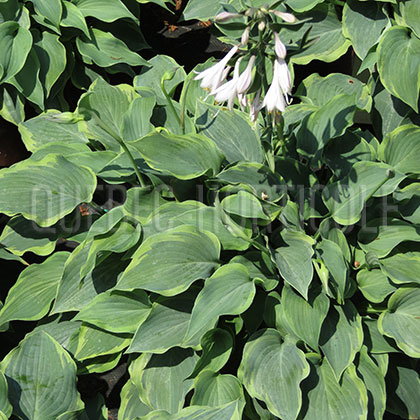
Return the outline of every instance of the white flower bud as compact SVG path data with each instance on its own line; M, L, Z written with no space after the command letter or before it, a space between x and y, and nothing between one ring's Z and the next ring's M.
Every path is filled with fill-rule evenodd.
M296 22L297 19L296 18L293 14L285 12L281 12L276 10L271 10L268 12L270 12L281 18L283 20L288 23L292 23Z
M247 45L249 41L250 28L248 25L244 31L241 37L241 45L243 46Z
M214 20L217 22L225 22L231 19L241 17L241 14L237 13L233 13L225 11L224 11L216 15Z
M258 30L261 32L265 30L266 26L266 25L265 21L261 21L258 25Z
M275 48L275 52L278 58L285 59L287 52L286 47L282 41L281 41L279 36L278 33L274 32Z

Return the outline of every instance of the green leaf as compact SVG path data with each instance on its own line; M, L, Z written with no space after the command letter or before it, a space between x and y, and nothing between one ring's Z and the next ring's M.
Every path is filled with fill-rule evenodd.
M3 89L0 92L0 115L6 120L16 125L20 124L25 119L24 104L23 96L18 92L16 88L12 86L4 85ZM0 65L0 74L1 72L1 63Z
M311 259L314 253L313 247L314 243L313 239L303 233L285 230L280 234L285 246L276 249L275 256L276 263L280 273L285 280L307 300L308 294L308 289L313 277L313 268Z
M370 354L385 354L400 351L392 345L394 341L382 335L378 329L378 323L377 319L373 319L368 317L363 317L363 325L365 337L365 343L368 347Z
M387 397L387 407L388 411L402 417L407 419L420 417L420 411L417 399L420 391L420 379L418 374L414 369L409 367L396 365L391 367L387 376L387 389L388 393Z
M362 227L358 234L358 244L366 253L371 252L375 253L380 258L386 257L397 245L404 241L413 241L420 242L420 227L402 220L388 218L390 219L372 219L368 221L366 225Z
M140 399L139 393L134 383L129 379L123 387L121 393L121 404L118 411L118 418L124 420L134 420L135 418L143 416L147 414L151 411L151 408L144 404Z
M326 186L322 194L324 202L334 220L338 223L344 225L350 225L356 223L360 218L366 200L376 193L380 193L382 186L382 190L390 184L394 190L398 184L394 184L394 179L401 180L401 176L397 176L387 182L389 171L393 171L392 167L382 163L363 161L354 164L352 169L346 177L332 184ZM389 193L387 190L385 195Z
M150 133L154 128L150 121L156 102L156 100L153 96L145 97L136 98L130 105L129 109L125 115L122 128L122 137L124 141L134 141Z
M174 95L176 87L181 83L184 82L187 76L184 70L172 57L159 54L148 61L141 69L139 74L134 79L134 86L137 88L146 87L152 90L156 96L158 105L166 105L168 101L161 89L161 81L165 74L169 72L172 76L172 78L164 82L165 89L170 96Z
M379 43L378 50L378 69L382 83L388 91L412 107L418 113L418 98L420 86L420 76L419 67L416 58L420 53L420 40L407 28L399 26L393 26L384 33Z
M21 70L25 63L32 46L32 35L28 30L20 26L17 22L9 21L0 24L0 51L4 52L0 57L0 78L0 82L3 83L7 82Z
M374 361L369 355L366 347L364 345L360 352L359 360L357 366L357 372L363 381L368 391L368 418L374 420L382 420L386 407L387 394L386 392L385 379L380 369Z
M80 10L74 4L69 1L63 0L63 6L64 6L62 18L60 25L64 27L76 28L82 31L85 36L89 37L89 31L84 17Z
M240 399L244 400L244 396L241 382L233 375L222 374L208 370L205 370L198 376L194 382L194 393L191 400L191 405L207 406L214 407L220 406Z
M107 22L113 22L118 19L128 18L137 21L136 17L132 14L124 4L124 3L118 0L75 0L74 3L83 15L85 17L93 17L102 21Z
M325 319L321 331L320 341L319 344L328 362L332 368L335 377L338 383L343 373L353 361L356 355L361 349L363 341L363 332L361 318L357 311L356 307L349 300L343 305L337 305L331 306L328 316Z
M233 194L228 196L223 199L221 203L223 208L226 212L240 216L244 218L258 218L266 220L270 218L265 214L261 202L253 195L245 191L240 191L236 194Z
M82 361L88 359L106 355L112 355L120 352L129 345L131 338L131 334L116 334L108 332L87 324L83 324L81 325L77 339L77 345L75 349L74 356L78 361Z
M183 294L172 297L159 297L153 304L149 315L136 331L127 353L142 353L149 352L159 354L164 353L171 348L183 345L185 335L187 331L191 316L192 309L197 295L197 291L193 289L187 291ZM199 345L198 341L195 345Z
M321 108L305 118L297 134L297 147L299 152L309 157L316 156L324 147L330 139L343 135L346 128L350 126L353 122L353 118L355 110L355 99L353 95L342 94L336 96Z
M208 232L201 232L191 226L185 225L155 235L145 240L134 254L131 262L117 284L116 289L123 290L143 289L159 293L165 296L172 296L183 292L196 280L209 277L215 268L219 265L220 243L214 235Z
M196 364L194 370L190 376L190 378L194 378L201 372L205 370L216 372L220 371L229 359L233 348L233 339L231 334L225 330L220 328L216 328L206 332L201 339L201 343L202 353L200 358Z
M195 340L201 338L204 333L212 328L220 315L238 315L246 311L253 301L255 294L255 287L254 282L250 279L249 274L247 269L241 265L236 263L230 263L219 268L210 278L206 280L204 287L198 295L191 315L191 319L185 339L187 343Z
M381 144L378 151L378 155L380 159L392 166L398 171L405 174L413 173L416 174L420 174L420 167L419 163L420 155L420 145L418 141L420 133L420 128L414 125L405 125L396 129L387 135Z
M25 269L19 277L15 285L10 289L4 305L0 312L0 325L12 320L38 320L48 313L51 303L56 295L57 289L63 273L65 263L69 255L69 252L57 252L41 264L33 264Z
M223 158L213 142L204 136L191 134L187 135L175 135L163 132L154 132L132 143L133 147L138 150L149 166L154 169L176 177L183 180L196 178L208 172L211 175L218 173Z
M147 61L143 59L140 55L130 50L125 43L108 32L105 32L95 28L91 28L89 31L90 37L83 36L76 39L76 43L78 50L87 64L94 62L98 66L106 68L120 63L124 63L133 66L138 66L147 64Z
M360 59L364 59L372 46L376 44L379 39L381 34L388 22L388 18L382 10L383 6L380 2L361 2L356 0L352 0L345 3L343 11L343 32L345 36L351 40L353 48Z
M319 340L322 325L328 313L329 307L329 300L327 296L320 291L309 290L308 300L303 299L301 296L294 292L291 287L285 286L282 292L281 302L286 320L296 336L301 339L314 350L318 350Z
M46 112L19 124L18 128L25 146L30 152L34 152L41 147L52 142L69 143L67 144L76 143L84 144L88 143L87 137L79 131L77 123L61 123L56 120L60 117L61 112L56 110L49 110Z
M80 411L84 408L76 387L76 366L70 355L53 339L47 334L43 332L35 332L26 336L19 346L8 354L1 364L1 369L8 380L9 388L9 398L15 414L26 420L49 420L64 419L59 415Z
M420 282L418 275L420 268L420 253L396 253L389 257L381 260L380 263L382 270L394 283L398 284L411 283L415 283L419 284Z
M19 72L8 81L11 84L17 88L17 89L22 95L42 109L44 108L44 94L42 85L39 79L40 62L33 48L27 56L25 64Z
M359 289L367 300L374 303L379 303L384 301L387 296L394 292L396 288L390 281L386 275L379 269L374 269L370 270L365 269L358 271L357 277L357 281Z
M308 46L304 48L296 54L293 55L290 60L293 63L301 65L307 64L313 60L319 60L327 62L331 62L336 60L346 52L351 43L346 39L342 33L342 25L337 16L334 7L329 7L325 4L321 4L312 9L308 14L303 14L302 19L310 18L311 20L304 25L305 30L311 28L308 40L313 42Z
M193 384L193 380L187 379L193 371L197 358L191 349L187 349L173 348L163 354L143 354L136 359L130 366L130 375L140 394L141 399L150 407L155 410L165 410L171 414L175 414L183 407L186 394L188 393Z
M323 2L321 1L323 0L287 0L286 2L288 6L290 6L294 11L299 12L304 12L310 10L318 4Z
M196 119L195 122L200 133L204 134L215 142L226 158L231 163L239 161L255 162L262 163L263 159L263 154L259 138L248 121L244 113L237 111L220 110L220 107L214 106L198 100L197 105Z
M55 28L59 28L60 23L62 14L62 4L61 0L31 0L34 5L35 10L37 14L48 22L52 24Z
M57 155L50 155L40 161L32 163L28 160L15 165L11 168L0 170L0 181L3 187L0 193L0 211L10 216L20 213L26 218L34 221L41 226L50 226L69 213L79 204L83 202L90 202L96 187L96 177L90 169L78 166Z
M221 7L222 3L221 0L218 0L210 2L205 2L198 0L191 0L187 4L187 6L184 10L182 16L182 20L187 20L196 19L204 21L211 19L213 19Z
M11 416L13 408L8 399L8 386L6 378L2 372L0 370L0 414L3 413L4 415L4 419L7 420Z
M350 287L349 280L349 267L344 255L339 245L332 241L324 238L317 246L317 250L320 257L328 271L331 278L333 288L337 297L338 303L342 304Z
M52 88L64 71L67 63L66 52L66 47L59 41L59 36L45 31L42 35L35 38L34 49L38 57L40 64L40 74L39 79L44 89L46 98L48 97Z
M147 294L143 291L128 292L112 291L112 290L100 294L88 305L84 307L74 319L83 321L94 325L107 331L118 333L134 333L138 327L145 321L150 312L151 306Z
M419 0L412 0L408 2L398 2L399 9L404 26L410 27L415 33L420 38L420 4Z
M302 393L299 385L309 374L309 366L302 351L297 348L293 340L286 338L284 342L279 332L273 329L268 329L254 334L249 340L245 346L240 369L240 377L245 387L250 395L264 402L273 414L285 420L295 420L302 406Z
M355 419L362 420L367 418L368 408L368 401L367 392L364 384L361 379L357 376L354 365L350 365L344 373L340 382L337 381L329 364L324 360L321 365L313 366L312 364L311 375L302 383L302 392L304 397L303 406L300 416L303 420L321 419L326 420L336 420L340 418L347 419Z
M401 350L411 357L416 358L420 357L420 311L418 303L420 296L420 289L412 287L404 287L397 290L391 297L388 302L388 309L381 314L378 321L378 327L380 332L385 335L394 339Z

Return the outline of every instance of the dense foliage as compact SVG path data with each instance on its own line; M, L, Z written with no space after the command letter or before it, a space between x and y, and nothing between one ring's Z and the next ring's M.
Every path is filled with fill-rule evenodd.
M0 259L15 260L26 266L0 306L0 334L5 336L25 321L34 327L0 364L0 419L97 420L109 417L101 394L82 398L76 384L89 374L108 372L127 359L128 369L118 415L119 420L275 420L367 420L420 418L420 247L420 133L418 109L420 82L420 1L324 1L320 0L240 1L189 0L181 19L208 20L223 11L233 14L215 23L212 31L227 44L238 45L249 25L249 38L239 46L243 72L253 53L256 57L253 80L245 92L252 99L226 108L201 88L199 74L216 62L201 63L189 74L170 57L161 54L147 61L138 54L146 44L138 26L141 0L0 0L0 61L1 117L16 124L31 157L0 171L0 211L10 218L0 237ZM295 80L291 103L280 116L266 107L253 114L251 102L272 83L272 68L279 45L272 36L274 31L286 46L288 67ZM64 87L85 90L73 111L67 108ZM118 72L134 77L131 84L111 84L109 76ZM339 63L341 73L329 69L342 56L350 59ZM297 21L281 19L281 12L293 13ZM310 70L323 61L324 76ZM41 262L27 263L35 253ZM38 114L26 119L24 109ZM297 84L301 72L311 74Z

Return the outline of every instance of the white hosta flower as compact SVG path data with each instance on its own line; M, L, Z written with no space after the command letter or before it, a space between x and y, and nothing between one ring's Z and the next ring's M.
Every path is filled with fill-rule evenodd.
M283 94L277 79L276 81L273 75L273 81L265 95L263 103L261 108L265 107L269 113L283 112L285 111L286 103Z
M236 45L229 51L223 59L209 68L199 73L193 80L201 80L200 86L204 89L209 89L212 93L218 88L225 79L227 77L227 73L225 67L229 61L238 50L240 46Z
M253 55L250 59L248 64L246 68L240 76L237 82L237 92L238 94L242 94L246 92L250 86L252 81L252 71L256 58L257 57Z
M238 101L242 111L244 111L248 104L246 95L244 94L240 94L239 92L238 97Z
M241 39L241 45L244 46L248 44L249 40L249 36L251 27L249 25L244 31L242 34Z
M238 13L232 13L225 11L224 11L216 15L214 20L217 22L225 22L231 19L241 17L242 15Z
M293 14L285 12L281 12L276 10L269 10L269 12L273 13L277 16L281 18L283 20L288 23L292 23L296 22L296 18Z
M259 111L262 107L261 103L260 102L261 90L259 89L256 93L250 108L250 113L251 121L254 122L256 121L258 117Z
M221 103L228 102L228 108L231 109L233 108L234 101L237 95L237 85L239 78L239 67L241 59L238 59L235 65L234 71L233 78L217 88L213 93L215 97L215 102Z
M286 47L282 41L281 41L279 36L278 33L274 32L275 48L275 52L277 57L284 60L286 56L287 52Z
M275 77L284 95L288 98L288 96L291 92L292 87L291 82L291 76L290 71L286 62L284 59L279 58L274 61L273 81Z

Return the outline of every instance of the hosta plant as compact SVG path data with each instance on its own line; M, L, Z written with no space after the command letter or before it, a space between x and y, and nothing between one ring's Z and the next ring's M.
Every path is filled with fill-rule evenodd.
M229 46L223 59L200 64L189 74L170 57L158 55L128 84L113 85L97 76L72 112L49 110L18 124L22 140L32 156L0 172L0 211L10 218L0 237L0 257L27 265L8 293L0 311L0 329L5 335L19 321L33 321L33 328L0 363L0 418L41 419L106 419L106 406L101 395L82 397L76 386L89 374L106 372L127 361L128 369L120 395L119 420L277 420L367 420L419 418L420 298L419 276L420 268L420 128L418 124L420 2L329 2L302 0L279 2L217 2L190 0L183 13L184 19L216 17L214 30ZM330 64L347 54L352 57L353 68L297 80L304 64L310 69L316 59ZM27 256L38 255L41 262L29 264Z

